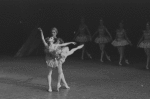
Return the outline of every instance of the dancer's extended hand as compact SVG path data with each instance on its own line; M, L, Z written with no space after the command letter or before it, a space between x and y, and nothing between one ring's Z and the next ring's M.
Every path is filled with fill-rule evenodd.
M38 29L41 31L43 30L39 27Z
M76 42L72 42L72 44L76 45Z

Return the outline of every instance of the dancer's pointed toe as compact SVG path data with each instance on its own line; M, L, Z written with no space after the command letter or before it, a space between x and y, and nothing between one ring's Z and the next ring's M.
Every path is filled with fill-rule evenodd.
M57 85L57 91L59 91L59 90L61 86L62 85Z

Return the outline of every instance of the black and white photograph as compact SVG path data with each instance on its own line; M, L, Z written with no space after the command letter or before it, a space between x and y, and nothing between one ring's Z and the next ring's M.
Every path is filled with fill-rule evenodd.
M0 0L0 99L150 99L150 0Z

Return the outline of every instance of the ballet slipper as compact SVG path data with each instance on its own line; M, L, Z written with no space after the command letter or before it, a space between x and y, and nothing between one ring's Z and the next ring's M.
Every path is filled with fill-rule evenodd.
M128 64L129 64L128 60L125 60L125 63Z
M84 60L83 56L82 58L81 56L81 60Z
M90 54L89 53L88 56L91 60L92 58Z
M66 89L70 89L70 88L67 84L63 84L63 85Z
M107 56L107 58L110 62L111 61L110 56Z
M123 63L119 62L119 65L122 66L122 64Z
M70 89L70 87L69 86L65 86L66 89Z
M60 84L58 85L57 86L57 90L58 92L61 86Z
M147 64L146 67L147 71L149 68Z
M101 59L100 60L101 62L105 62Z
M84 44L81 45L76 48L80 49L84 47Z
M52 90L53 89L49 88L48 92L52 92Z

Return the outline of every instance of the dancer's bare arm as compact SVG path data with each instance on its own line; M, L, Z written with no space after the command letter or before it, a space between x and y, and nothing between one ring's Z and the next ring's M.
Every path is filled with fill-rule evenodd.
M131 41L129 40L127 36L126 31L124 31L125 37L128 42L132 45Z
M98 29L93 35L92 38L98 33Z
M45 40L44 37L43 32L41 28L37 28L39 29L41 33L41 37L43 42L45 46L49 46L48 45Z
M86 30L87 30L89 37L90 35L90 40L92 40L92 37L90 32L87 26L86 25Z
M105 26L105 29L107 33L110 37L111 41L112 40L112 36L111 35L107 28Z
M143 40L144 36L143 34L137 45L137 47L142 40Z
M74 44L75 45L77 43L73 42L67 42L69 43L57 44L57 46L66 46L70 44Z
M90 36L91 38L91 34L87 26L86 25L86 29L88 33Z

